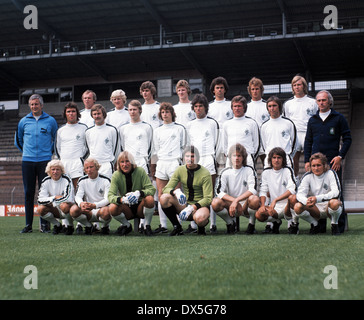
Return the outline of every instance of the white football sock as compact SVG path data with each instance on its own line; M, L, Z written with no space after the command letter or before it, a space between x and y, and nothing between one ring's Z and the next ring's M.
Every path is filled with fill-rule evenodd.
M334 209L328 208L328 212L331 216L331 224L338 224L338 221L340 216L342 212L342 206L340 206L336 211L332 210Z

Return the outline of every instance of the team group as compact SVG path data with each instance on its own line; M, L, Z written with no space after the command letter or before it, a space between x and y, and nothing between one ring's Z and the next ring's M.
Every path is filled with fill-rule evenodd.
M211 82L210 89L215 101L209 103L204 94L196 94L190 102L191 90L187 81L181 79L176 86L179 103L156 102L156 88L150 80L141 84L140 93L144 100L143 104L138 100L127 101L126 93L121 89L113 91L110 99L115 108L109 112L100 104L96 103L96 94L89 89L81 96L85 108L80 112L76 103L70 102L65 105L63 115L66 123L59 128L55 119L43 111L43 98L36 94L29 98L30 113L20 120L15 137L15 145L23 152L22 169L25 197L26 225L22 233L32 232L36 180L39 186L38 211L41 217L41 232L49 232L49 224L54 224L53 233L74 234L74 221L77 221L76 233L92 234L96 229L103 234L110 234L109 224L113 218L121 223L115 234L126 235L132 231L131 219L140 218L139 231L148 236L169 232L167 222L171 222L173 229L169 234L173 236L188 233L206 234L205 227L210 223L210 233L217 233L216 216L221 217L226 223L226 233L233 234L237 232L236 218L242 216L248 218L247 234L255 234L255 220L266 223L264 233L278 233L283 219L287 220L288 234L299 234L299 219L310 222L310 234L326 232L326 219L330 218L332 235L338 235L344 232L347 219L341 190L342 162L351 144L350 128L343 115L333 110L333 96L326 90L318 92L315 99L309 96L307 82L302 76L295 76L291 82L293 97L284 103L274 95L263 101L264 86L259 78L251 78L248 87L250 102L240 95L233 97L230 101L225 98L229 88L226 78L218 77ZM263 165L259 189L255 165L259 158ZM161 224L156 230L151 230L151 221L156 210ZM303 153L306 173L299 179L299 161ZM183 231L181 221L190 221L187 230Z

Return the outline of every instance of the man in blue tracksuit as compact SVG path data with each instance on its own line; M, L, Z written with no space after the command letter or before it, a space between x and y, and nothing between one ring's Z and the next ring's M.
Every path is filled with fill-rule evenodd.
M336 171L342 186L342 161L347 153L352 142L351 133L347 122L344 116L333 109L333 98L329 91L323 90L316 95L316 100L319 109L316 114L312 116L309 120L305 139L304 148L305 167L306 171L310 171L309 160L310 156L317 152L325 153L332 170ZM338 222L339 230L342 234L344 232L347 221L347 216L344 209L343 192L341 192L340 200L343 202L343 210ZM324 222L323 230L326 230L326 219L322 222ZM340 149L341 137L343 143Z
M51 160L54 148L54 142L58 126L55 119L43 111L43 97L37 94L33 94L29 99L29 105L31 112L25 116L19 121L15 137L15 146L23 153L22 162L22 171L25 199L25 206L26 226L20 233L32 232L32 227L34 212L34 199L37 180L38 182L38 188L46 175L45 170L47 163ZM45 220L41 219L41 231L44 232L48 231L48 224Z

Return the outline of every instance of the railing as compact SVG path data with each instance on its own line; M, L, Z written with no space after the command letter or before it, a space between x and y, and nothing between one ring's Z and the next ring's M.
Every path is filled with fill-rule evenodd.
M237 27L180 32L165 32L162 25L159 34L142 35L136 36L112 38L72 41L67 42L56 39L51 39L47 42L37 44L12 47L0 48L0 61L5 61L14 57L27 58L25 57L34 56L38 57L47 56L47 57L67 54L89 53L87 54L110 52L121 49L130 50L141 47L145 49L152 48L165 48L170 46L183 45L189 45L201 43L218 43L219 41L230 42L238 42L243 40L256 40L260 38L269 39L306 34L316 33L327 31L323 25L323 21L298 21L273 24L246 26ZM353 17L339 20L337 29L330 31L357 30L364 33L364 17Z

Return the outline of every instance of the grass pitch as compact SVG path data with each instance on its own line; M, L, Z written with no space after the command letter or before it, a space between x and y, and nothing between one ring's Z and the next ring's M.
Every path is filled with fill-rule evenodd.
M301 300L312 299L329 300L364 299L364 215L349 215L349 231L338 237L331 236L329 224L327 234L316 235L312 236L308 234L309 226L305 221L300 222L300 235L288 235L285 221L281 227L281 235L262 235L265 224L257 222L256 227L259 234L249 236L242 233L247 227L247 219L240 218L241 230L239 234L229 236L224 234L226 229L223 221L218 217L218 235L212 236L207 231L207 236L188 235L177 237L170 237L166 234L149 237L142 236L133 232L126 237L93 235L89 236L75 234L71 236L46 234L40 233L37 229L38 217L34 219L33 234L19 234L24 224L24 217L8 217L0 218L0 299L43 300L63 299L68 300L120 299L125 300L271 300ZM37 268L37 289L25 289L24 282L29 273L24 273L24 268L31 264ZM337 289L327 289L324 285L325 278L333 275L333 273L324 273L324 268L329 265L337 267ZM155 215L152 222L152 228L157 227L159 220ZM118 224L113 220L111 224L112 234L116 229ZM329 280L332 285L336 280Z

